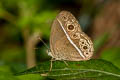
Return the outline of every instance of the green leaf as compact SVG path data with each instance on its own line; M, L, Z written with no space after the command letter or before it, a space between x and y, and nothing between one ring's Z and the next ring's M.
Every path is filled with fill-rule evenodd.
M0 80L20 80L18 79L14 76L8 73L0 71Z
M17 76L17 78L19 78L21 80L41 80L45 79L38 74L27 74L25 75Z
M0 64L0 80L19 80L15 77L17 76L13 76L9 66L1 66Z
M115 66L111 63L107 61L103 60L99 60L100 59L96 60L90 60L86 61L74 62L67 62L68 66L66 64L65 65L63 61L54 61L52 65L52 71L48 70L50 69L50 61L44 62L37 66L33 68L27 70L23 72L17 74L15 75L21 76L19 75L32 74L41 74L39 75L44 76L51 79L63 79L61 80L66 79L85 79L89 80L88 79L92 80L90 79L95 80L93 79L98 80L116 80L120 79L120 69Z
M10 66L5 65L1 66L0 64L0 80L43 80L44 78L38 74L29 74L18 76L14 76L13 74Z

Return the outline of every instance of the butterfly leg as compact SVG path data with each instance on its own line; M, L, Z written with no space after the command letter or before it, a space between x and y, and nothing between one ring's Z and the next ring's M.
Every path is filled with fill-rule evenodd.
M49 71L52 71L52 62L56 60L53 58L51 58L50 63L50 67ZM47 76L49 74L47 73L43 74L40 75L42 76Z
M67 62L63 60L63 61L67 67L69 66Z
M54 64L52 64L54 60L55 62L55 59L53 58L49 61L51 61L50 66L50 72L52 69L52 65Z
M67 62L63 60L63 61L67 67L70 67ZM70 71L73 73L73 71L71 69Z

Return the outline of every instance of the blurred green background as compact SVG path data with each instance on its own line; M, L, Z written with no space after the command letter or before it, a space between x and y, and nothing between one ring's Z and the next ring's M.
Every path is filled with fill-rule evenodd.
M15 73L23 71L36 65L44 61L50 60L50 58L47 54L46 52L47 48L45 46L39 39L40 37L49 47L49 39L51 26L53 21L58 13L63 10L67 10L74 14L78 20L83 30L84 31L90 36L94 43L94 46L95 50L93 58L96 59L100 59L100 58L111 62L115 65L120 68L120 16L120 1L118 0L0 0L0 72L6 72Z

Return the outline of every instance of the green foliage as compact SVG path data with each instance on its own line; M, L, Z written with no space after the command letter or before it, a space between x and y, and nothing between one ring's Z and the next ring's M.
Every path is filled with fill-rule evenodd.
M45 10L47 11L44 11L35 16L32 20L34 27L32 27L33 31L34 32L38 31L42 33L44 35L42 36L49 37L51 24L56 15L56 12L55 11L51 11Z
M28 74L24 75L18 76L16 77L19 78L21 80L44 80L44 78L38 74Z
M38 74L30 74L18 76L14 76L9 66L5 65L7 66L0 66L0 80L42 80L45 79Z
M116 67L111 63L107 61L103 60L89 60L89 61L73 62L67 62L68 66L63 63L65 62L61 61L57 61L53 62L52 69L52 71L48 70L50 69L50 61L41 63L41 64L35 67L20 73L16 74L18 76L29 74L42 74L40 75L51 79L63 79L61 80L66 79L64 80L69 79L88 79L86 80L90 79L91 80L91 79L95 80L93 79L98 80L116 80L120 79L120 69L119 69Z
M120 56L118 55L120 52L120 47L115 47L113 48L107 49L102 52L101 58L105 60L109 61L116 65L116 66L120 68Z
M5 66L0 66L0 80L19 80L14 76L13 76L11 71L10 68L11 67Z
M21 60L24 56L25 58L24 51L21 51L24 49L16 48L11 48L6 51L3 51L1 57L1 59L7 62L12 62ZM9 53L9 54L8 55L8 53Z

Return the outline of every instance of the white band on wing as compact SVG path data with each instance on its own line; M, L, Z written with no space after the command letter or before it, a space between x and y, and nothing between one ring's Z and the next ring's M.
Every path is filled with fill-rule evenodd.
M65 34L68 40L75 48L79 53L81 57L82 56L84 59L85 57L80 50L73 42L70 38L68 34L65 30L62 24L58 18L57 20L59 23Z

